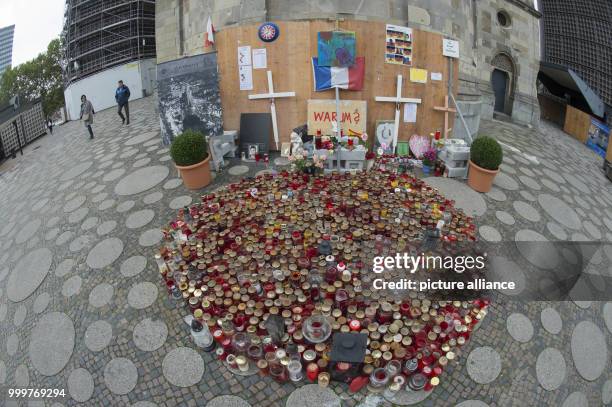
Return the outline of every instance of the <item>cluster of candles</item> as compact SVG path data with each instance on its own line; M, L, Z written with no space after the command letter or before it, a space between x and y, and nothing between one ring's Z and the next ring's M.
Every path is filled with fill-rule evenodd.
M325 386L336 377L351 384L351 389L356 390L367 384L371 391L396 391L406 386L414 390L430 390L439 383L441 373L458 355L473 331L486 314L487 301L430 301L421 293L413 293L402 299L372 289L370 264L373 257L403 250L422 239L425 230L439 227L440 239L447 242L476 240L472 220L435 190L409 174L380 170L366 174L330 174L313 177L293 172L247 178L202 197L200 203L179 210L178 216L164 231L164 243L155 259L170 297L186 304L195 319L208 328L218 346L214 352L235 371L250 372L256 368L280 382L309 380ZM331 360L332 333L358 333L368 337L362 363Z

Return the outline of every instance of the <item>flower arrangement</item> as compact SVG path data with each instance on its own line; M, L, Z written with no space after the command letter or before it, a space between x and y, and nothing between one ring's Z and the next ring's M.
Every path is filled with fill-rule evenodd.
M423 154L422 159L423 165L430 167L434 165L437 158L437 151L433 148L428 148Z
M366 160L372 160L376 158L376 154L372 151L368 151L366 154Z
M292 164L293 168L301 172L310 173L314 173L318 169L324 169L324 163L327 158L327 154L316 155L318 154L313 155L312 158L308 158L303 152L299 152L288 157L289 162Z

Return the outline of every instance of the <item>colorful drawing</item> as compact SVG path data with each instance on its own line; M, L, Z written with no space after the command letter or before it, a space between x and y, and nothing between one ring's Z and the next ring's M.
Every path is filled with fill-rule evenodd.
M349 67L355 63L356 55L356 41L355 32L337 31L318 32L318 66Z
M396 64L408 66L412 66L412 51L413 41L411 28L388 24L386 26L386 43L385 62L393 64Z
M280 33L279 27L275 24L270 22L266 22L259 27L258 31L258 35L261 40L265 42L271 42L275 41L278 37Z

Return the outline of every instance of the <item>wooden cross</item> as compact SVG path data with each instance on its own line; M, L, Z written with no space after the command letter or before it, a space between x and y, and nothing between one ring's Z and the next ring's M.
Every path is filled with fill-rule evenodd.
M442 112L444 112L444 135L445 141L448 137L448 133L453 130L449 127L449 113L456 113L457 111L456 109L449 106L449 98L448 94L445 98L445 105L441 107L434 107L434 110Z
M272 76L272 72L267 70L268 93L258 94L252 94L247 97L251 100L258 99L270 99L271 107L270 106L272 121L274 138L277 151L279 149L279 139L277 121L275 103L275 98L291 97L295 97L295 92L279 92L275 93L274 90Z
M394 97L378 96L374 99L379 102L392 102L396 104L395 117L394 131L393 138L393 151L395 152L397 146L398 138L398 134L400 121L401 103L413 103L420 104L422 99L410 98L402 98L402 75L397 75L397 83L396 96Z

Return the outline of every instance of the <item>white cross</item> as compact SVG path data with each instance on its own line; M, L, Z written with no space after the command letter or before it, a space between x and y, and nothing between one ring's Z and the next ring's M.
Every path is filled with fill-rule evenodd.
M277 121L275 103L275 98L290 97L294 97L296 92L281 92L275 93L274 90L271 71L267 71L268 89L268 93L258 94L252 94L247 97L251 100L256 99L270 99L271 105L271 112L274 138L277 151L279 148L279 141Z
M392 102L396 103L395 119L393 139L393 151L395 152L397 145L398 139L398 135L400 120L401 103L413 103L420 104L422 99L410 98L402 98L402 75L397 75L397 92L395 97L378 96L374 99L379 102Z

